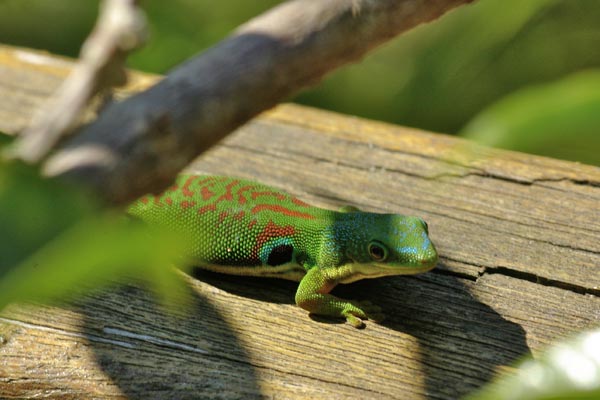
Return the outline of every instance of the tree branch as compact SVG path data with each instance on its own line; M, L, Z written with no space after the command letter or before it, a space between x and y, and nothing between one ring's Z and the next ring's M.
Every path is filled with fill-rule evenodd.
M373 48L418 24L433 20L453 8L473 0L296 0L286 2L242 26L231 36L199 56L178 67L152 88L106 108L96 121L86 127L46 163L46 172L51 175L60 175L78 180L113 204L125 203L149 191L158 191L166 187L175 175L199 154L230 132L261 112L268 109L300 90L319 81L325 74L344 64L358 60Z

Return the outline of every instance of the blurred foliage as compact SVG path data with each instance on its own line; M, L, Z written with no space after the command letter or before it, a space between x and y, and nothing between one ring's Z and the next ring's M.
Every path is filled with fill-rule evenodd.
M487 145L529 152L600 165L600 69L580 73L551 83L523 89L510 94L475 117L463 130L464 136Z
M576 336L552 346L548 349L537 359L527 358L520 363L515 371L506 376L500 377L476 393L466 398L468 400L600 400L600 329L597 330L581 333Z
M0 227L11 227L9 235L3 235L0 244L0 278L6 272L9 267L16 264L52 238L57 236L79 219L88 214L92 214L95 207L89 202L85 201L78 192L67 186L39 178L37 172L28 167L17 164L8 166L1 163L0 176Z
M424 25L402 36L376 53L362 64L341 71L319 88L300 99L312 99L314 95L332 96L331 105L338 98L344 98L345 110L354 114L366 113L371 117L440 132L456 132L471 118L497 99L523 86L551 80L582 68L600 65L600 52L589 50L600 47L600 2L577 0L570 1L542 0L515 1L511 0L481 0L449 14L433 24ZM360 104L353 99L361 99Z
M0 0L0 43L13 44L42 49L55 53L76 57L83 41L90 31L96 18L99 4L98 0L86 1L70 0L66 1L60 0L55 1L39 0Z
M480 0L448 14L434 23L426 24L396 39L358 64L336 71L319 86L298 96L295 101L315 106L445 133L457 133L481 113L487 116L487 108L517 90L554 81L581 70L600 67L600 2L596 0ZM141 0L150 21L151 39L147 46L129 59L133 68L162 73L197 52L217 42L246 20L279 3L265 0L250 2L243 0L210 1L206 0L175 0L168 2L153 0ZM98 4L98 0L2 0L0 4L0 42L47 49L51 51L76 56L79 46L92 25ZM598 125L579 126L585 122L578 118L584 111L568 106L574 113L563 112L561 126L569 127L571 122L578 125L577 129L565 129L561 135L570 138L571 142L589 148L598 144L589 142L587 136L575 136L576 132L592 132ZM551 148L544 138L534 137L539 149L527 138L521 147L517 142L516 149L562 157L559 145ZM523 115L536 104L520 102ZM512 135L524 138L522 133Z
M43 178L31 167L15 163L0 162L0 226L3 230L0 242L0 310L10 302L26 300L49 301L67 298L86 290L125 277L144 277L146 281L167 304L172 303L177 296L179 282L172 267L185 253L187 242L172 232L149 232L149 228L129 220L116 212L101 211L95 201L80 191L57 181ZM1 143L6 142L6 137L0 133Z

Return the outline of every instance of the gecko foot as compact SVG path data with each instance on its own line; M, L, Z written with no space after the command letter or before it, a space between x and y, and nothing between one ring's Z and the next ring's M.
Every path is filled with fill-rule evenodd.
M364 328L365 325L363 320L372 320L376 322L383 321L384 317L380 307L368 301L353 301L346 304L342 312L342 316L345 317L347 322L356 328Z

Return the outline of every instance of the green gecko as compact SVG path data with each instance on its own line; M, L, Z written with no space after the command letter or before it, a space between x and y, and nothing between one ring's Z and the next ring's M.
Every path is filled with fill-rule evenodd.
M257 183L233 177L181 175L172 187L159 196L146 195L129 206L128 213L150 224L178 229L192 238L191 258L198 267L227 274L284 278L300 282L295 297L296 305L316 315L345 318L354 327L363 327L362 320L380 317L379 308L369 303L343 300L328 293L337 285L349 283L362 279L394 275L413 274L428 271L436 265L438 257L434 246L428 236L428 226L422 218L399 215L364 212L350 206L334 211L315 207L279 190Z

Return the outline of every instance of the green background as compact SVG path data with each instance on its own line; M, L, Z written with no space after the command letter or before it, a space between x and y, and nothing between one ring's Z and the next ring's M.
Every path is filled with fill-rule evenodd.
M346 113L444 133L459 133L488 144L600 165L600 0L480 0L450 13L434 23L423 25L381 47L358 64L343 68L326 78L320 85L297 96L293 101ZM162 74L187 58L218 42L241 23L279 3L275 1L224 0L219 2L204 0L140 1L149 19L151 36L147 45L128 59L130 67ZM92 27L97 13L98 0L0 0L0 42L44 49L54 53L76 56L82 42Z

